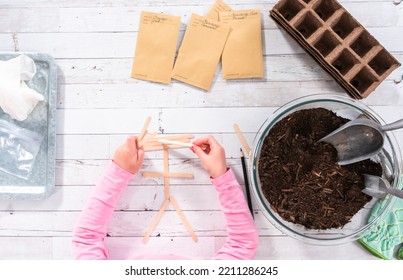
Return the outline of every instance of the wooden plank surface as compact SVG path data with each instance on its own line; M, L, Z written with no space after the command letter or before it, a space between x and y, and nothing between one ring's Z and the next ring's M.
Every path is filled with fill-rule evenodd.
M238 123L251 146L261 125L279 107L296 98L319 93L347 96L344 90L286 33L267 14L276 1L264 0L224 1L235 9L260 8L262 13L265 73L265 78L230 81L223 80L219 66L210 92L206 92L176 81L166 85L130 79L130 72L136 42L141 11L161 12L181 16L180 38L192 13L205 14L214 1L178 0L171 1L123 0L38 0L0 0L0 52L45 52L55 57L59 70L59 83L57 109L56 193L44 201L0 201L0 259L71 259L71 234L75 222L94 185L119 144L129 135L139 134L147 116L153 117L149 130L168 135L190 133L197 138L212 133L226 149L227 161L241 183L243 182L239 152L240 144L232 125ZM141 240L151 220L163 202L163 178L135 176L121 197L109 227L106 242L110 256L114 259L126 258L134 254L149 253L166 254L173 253L196 259L210 259L223 243L226 233L225 222L216 193L198 159L187 148L170 153L170 168L171 172L194 173L194 179L170 179L170 189L199 238L198 244L192 241L176 213L170 206L148 244L144 245ZM285 235L266 219L253 198L256 222L261 237L256 259L375 259L355 242L329 247L320 247L306 244ZM400 36L403 32L403 4L396 5L390 0L347 0L339 2L381 43L399 60L403 62L403 46ZM367 98L362 101L389 123L403 117L403 71L401 67L396 70ZM163 170L163 158L161 152L149 152L146 156L142 170ZM403 148L403 131L394 134Z

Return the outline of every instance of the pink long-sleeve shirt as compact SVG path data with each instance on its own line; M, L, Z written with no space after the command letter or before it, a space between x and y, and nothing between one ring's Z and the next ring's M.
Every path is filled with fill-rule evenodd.
M119 196L131 180L133 175L111 162L96 186L92 194L79 217L74 230L72 242L73 246L73 254L76 259L108 259L108 255L104 243L108 223L114 211ZM258 245L258 234L253 219L249 210L242 190L230 168L225 174L220 177L211 180L218 193L227 224L227 229L228 235L224 244L220 250L213 257L213 259L253 259ZM171 255L165 256L157 256L149 254L135 256L131 259L169 259L182 258Z

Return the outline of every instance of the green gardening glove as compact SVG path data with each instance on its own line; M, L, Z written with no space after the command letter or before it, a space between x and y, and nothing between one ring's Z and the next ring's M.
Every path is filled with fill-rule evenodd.
M394 250L395 247L403 242L403 199L395 197L393 206L391 208L389 213L381 220L379 225L367 235L358 240L360 244L376 256L383 259L392 259ZM386 202L384 199L376 203L373 208L370 216L369 221L373 220ZM397 256L399 259L403 259L403 247L401 247Z

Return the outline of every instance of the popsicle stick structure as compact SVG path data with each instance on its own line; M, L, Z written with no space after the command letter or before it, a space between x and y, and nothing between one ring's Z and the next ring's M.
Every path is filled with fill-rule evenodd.
M193 174L189 173L180 173L170 172L169 167L169 149L184 148L191 146L190 140L194 136L190 134L170 136L158 136L157 132L148 133L148 127L151 121L151 117L148 117L138 137L139 145L143 147L145 151L163 150L164 170L161 172L150 171L141 173L143 176L152 177L164 177L164 201L158 212L153 218L150 225L147 230L143 239L143 243L147 243L150 237L158 225L167 207L171 204L178 214L184 226L187 230L194 241L197 242L197 237L192 227L186 218L177 201L174 197L170 195L170 178L194 178Z

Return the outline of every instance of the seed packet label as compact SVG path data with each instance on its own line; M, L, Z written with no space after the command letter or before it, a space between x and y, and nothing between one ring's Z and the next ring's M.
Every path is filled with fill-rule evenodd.
M215 20L202 16L196 14L192 14L181 45L178 52L178 56L173 70L172 77L177 80L184 82L208 91L210 88L226 41L230 30L229 26L223 24Z
M223 11L232 11L232 8L226 4L221 0L217 0L211 8L207 14L206 17L219 21L219 13Z
M232 28L222 55L222 74L224 79L256 78L260 78L264 76L264 70L262 44L261 15L260 10L237 10L239 11L220 12L220 22L228 25Z
M171 15L147 12L142 12L141 17L136 47L132 69L131 77L139 79L169 84L171 80L171 75L174 62L177 44L179 35L180 17Z

